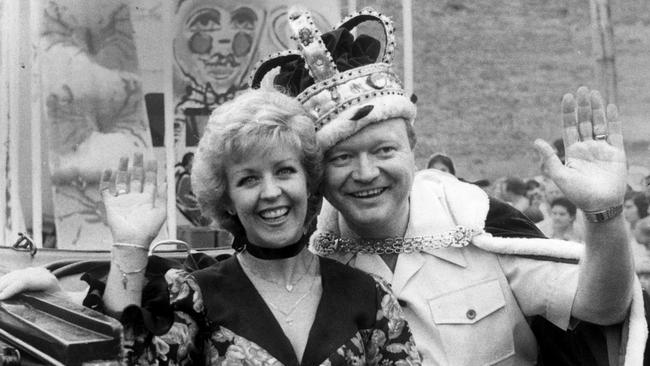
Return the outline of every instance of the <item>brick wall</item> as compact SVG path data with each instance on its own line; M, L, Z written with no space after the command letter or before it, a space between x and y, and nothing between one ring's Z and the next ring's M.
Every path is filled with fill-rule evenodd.
M413 0L413 17L415 60L415 92L419 98L417 129L420 138L416 152L419 166L425 166L428 155L437 151L447 152L454 159L459 175L471 179L486 177L491 179L505 175L531 176L538 174L538 164L533 146L534 138L540 137L550 141L561 136L559 106L562 95L582 85L598 88L591 46L588 0L506 0L484 1L456 0ZM626 146L631 164L650 166L650 5L644 0L611 0L616 47L619 109L625 125ZM400 30L398 37L401 46L401 1L364 1L358 0L357 7L371 6L391 16ZM401 71L403 55L399 53L396 65Z

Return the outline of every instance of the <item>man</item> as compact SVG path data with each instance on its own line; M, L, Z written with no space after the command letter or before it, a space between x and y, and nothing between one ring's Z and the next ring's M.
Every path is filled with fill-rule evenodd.
M638 285L634 277L631 253L620 213L625 186L625 159L620 125L613 105L606 111L599 93L581 87L576 96L567 93L562 102L567 164L563 166L548 143L538 140L535 144L544 157L547 171L568 198L587 213L587 243L585 251L567 242L546 239L525 216L511 206L488 198L480 188L432 170L415 173L413 121L416 111L390 67L395 45L391 20L371 10L363 10L360 17L346 18L341 27L321 36L307 12L290 11L290 22L303 60L294 50L261 63L251 82L255 88L269 69L282 65L274 83L298 98L314 117L319 142L325 153L323 190L326 200L312 242L312 249L388 280L403 306L425 365L509 364L532 365L540 361L549 364L568 357L568 348L577 347L585 363L596 362L583 339L562 345L553 355L536 353L560 337L572 335L558 331L621 323L629 312L632 321L622 335L596 336L598 350L611 350L597 362L617 361L619 351L630 365L641 360L647 332ZM354 39L348 30L367 20L383 24L387 43L381 48L375 39L362 35Z
M505 181L503 185L502 199L506 202L510 204L518 210L523 212L530 206L530 202L526 194L526 183L522 179L515 177L508 177Z

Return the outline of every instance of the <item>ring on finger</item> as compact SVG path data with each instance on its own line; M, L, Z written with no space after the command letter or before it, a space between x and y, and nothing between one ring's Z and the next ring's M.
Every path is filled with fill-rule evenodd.
M606 140L608 136L607 134L596 134L598 135L594 135L594 140Z

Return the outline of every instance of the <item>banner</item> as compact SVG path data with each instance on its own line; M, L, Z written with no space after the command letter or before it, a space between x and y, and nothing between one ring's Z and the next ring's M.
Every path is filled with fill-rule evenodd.
M98 183L102 170L108 168L115 169L120 156L132 157L134 152L150 149L151 137L145 115L144 102L128 1L110 0L51 0L43 7L40 25L40 37L36 40L42 89L41 94L44 128L48 129L49 159L58 249L110 249L111 236L105 221L104 209L99 196Z

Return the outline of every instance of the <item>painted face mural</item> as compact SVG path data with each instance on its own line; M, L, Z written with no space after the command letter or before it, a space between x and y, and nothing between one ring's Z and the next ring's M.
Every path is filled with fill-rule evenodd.
M251 2L228 3L203 0L194 1L188 0L180 0L177 10L176 36L174 40L174 56L178 67L185 78L195 87L210 86L216 93L222 93L233 86L238 87L245 83L259 40L266 16L263 8Z

